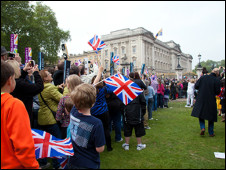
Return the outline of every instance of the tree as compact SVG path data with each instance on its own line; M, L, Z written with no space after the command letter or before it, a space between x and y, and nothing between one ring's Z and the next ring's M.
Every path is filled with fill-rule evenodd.
M10 47L10 34L18 34L19 39L18 42L18 52L19 52L23 63L25 59L25 47L32 47L32 59L38 61L38 52L42 51L45 55L45 63L55 64L58 60L57 54L61 48L61 43L65 41L70 40L70 32L61 30L58 26L58 23L56 19L55 14L48 6L44 5L40 2L37 2L34 6L29 4L29 1L1 1L1 45L6 47L8 51Z
M225 60L218 61L208 60L206 61L204 61L200 62L200 63L202 67L206 67L207 71L210 72L212 71L212 69L217 67L217 68L221 66L225 67ZM195 74L198 66L198 64L194 67L196 68L192 71L195 72Z

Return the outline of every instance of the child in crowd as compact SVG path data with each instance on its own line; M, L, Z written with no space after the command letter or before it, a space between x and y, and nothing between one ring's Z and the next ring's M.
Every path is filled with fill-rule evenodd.
M70 112L72 109L74 104L71 98L72 97L67 97L69 98L65 98L64 102L65 110L65 114L69 115L70 117ZM67 138L71 137L70 128L70 122L67 128L67 134L66 138Z
M188 82L187 95L187 105L184 106L187 107L193 107L193 106L194 102L193 104L194 99L195 87L195 82L194 84L195 80L193 79L192 79ZM191 104L190 102L191 100Z
M93 106L96 100L96 89L92 85L84 83L77 86L72 92L70 96L75 106L72 108L70 116L70 128L74 152L75 154L69 158L68 165L67 163L69 169L100 169L100 157L99 153L104 151L105 139L104 131L103 126L101 120L92 116L90 110Z
M1 169L39 169L39 164L36 159L35 156L34 140L33 139L31 130L29 117L28 113L22 101L18 99L9 94L14 90L16 85L14 68L10 64L5 62L6 61L1 60Z
M72 99L69 97L65 99L65 104L64 102L65 108L65 113L68 115L70 115L70 112L74 104L73 103Z
M137 150L141 150L145 148L146 148L146 144L142 144L141 139L141 137L145 135L145 130L143 122L144 120L144 116L146 112L146 101L142 92L141 94L128 104L125 106L123 119L124 125L124 130L125 142L122 146L125 150L129 150L129 143L133 128L135 129L135 133L137 141Z
M169 85L166 85L166 88L164 92L164 107L167 107L168 108L169 94L170 94Z
M67 87L69 93L62 97L59 102L56 114L56 120L60 122L61 126L61 135L62 139L66 138L67 136L67 128L70 122L70 115L65 113L65 100L68 98L70 98L70 94L76 86L82 83L82 82L79 76L75 75L71 75L66 79L66 83Z

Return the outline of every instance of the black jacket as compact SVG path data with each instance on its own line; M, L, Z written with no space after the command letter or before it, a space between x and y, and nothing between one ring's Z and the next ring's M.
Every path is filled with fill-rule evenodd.
M176 87L174 83L172 83L170 87L170 91L171 95L174 94L175 96L176 92Z
M141 79L134 79L134 81L133 79L134 83L136 83L141 89L146 90L148 88L146 86Z
M187 91L188 83L189 82L185 81L183 83L183 90L186 91Z
M55 86L59 85L63 83L63 77L64 71L60 70L58 70L54 72L53 77L53 81Z
M106 97L106 101L107 103L110 116L115 114L116 113L121 112L121 114L124 110L125 105L123 103L114 93L109 93L108 95L110 96Z
M24 104L28 112L30 118L31 118L33 102L33 96L37 95L38 94L42 91L43 91L44 87L43 82L40 75L38 71L36 71L33 73L35 82L34 84L27 83L25 79L28 73L23 70L22 71L20 78L16 79L16 86L14 90L11 94L13 96L21 100Z
M197 97L196 102L192 111L191 117L192 116L197 117L202 119L212 121L217 122L217 109L216 100L215 96L219 94L221 89L220 90L220 85L221 85L220 81L216 76L216 74L212 73L209 75L205 75L199 78L195 85L195 89L199 89Z
M140 94L140 95L135 98L135 99L125 106L124 110L124 114L123 119L124 117L124 122L133 125L135 125L143 122L145 113L146 113L146 101L143 93Z

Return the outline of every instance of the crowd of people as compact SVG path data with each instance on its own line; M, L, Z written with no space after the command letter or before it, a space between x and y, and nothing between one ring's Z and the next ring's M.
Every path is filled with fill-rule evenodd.
M200 125L201 131L200 135L204 135L205 129L205 120L209 120L209 135L214 136L213 126L217 119L217 112L222 115L222 121L224 121L225 107L224 109L225 97L225 86L224 71L219 77L219 68L213 69L212 73L208 75L204 68L201 78L197 79L185 79L181 80L165 78L159 78L155 75L141 75L137 72L130 72L128 78L135 83L144 91L126 106L108 87L104 82L103 69L102 65L98 67L93 61L93 73L87 74L84 65L77 66L73 65L70 69L70 74L66 79L65 84L63 81L63 74L64 66L63 62L59 62L55 69L51 68L42 70L38 70L38 65L32 67L28 61L22 69L21 64L21 59L18 54L15 58L9 58L8 53L5 47L1 47L1 154L5 156L1 158L1 167L5 169L22 168L46 168L50 166L46 158L36 160L35 156L34 143L31 132L31 128L43 130L58 138L65 139L71 137L75 155L70 157L68 163L68 168L74 169L87 168L100 169L100 153L104 151L106 145L108 153L113 150L112 146L111 135L113 128L115 132L115 142L122 142L124 135L125 141L122 145L123 150L129 150L129 143L134 129L137 142L137 149L138 151L146 148L146 144L142 143L142 137L147 133L144 131L150 129L147 122L153 120L152 113L160 109L168 109L170 100L176 100L180 98L188 99L185 107L193 107L192 116L198 117ZM60 165L56 158L52 158L52 165L55 169L59 169Z

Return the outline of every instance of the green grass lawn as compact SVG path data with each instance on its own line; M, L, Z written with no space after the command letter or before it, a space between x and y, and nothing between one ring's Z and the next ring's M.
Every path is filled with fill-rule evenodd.
M198 118L192 117L191 114L192 108L185 108L185 102L169 102L169 108L160 109L156 112L153 112L153 116L154 120L149 120L150 130L146 130L146 134L141 141L147 145L146 149L139 151L135 150L137 144L134 131L130 141L130 151L125 151L121 146L125 139L120 143L114 142L114 130L111 135L113 151L109 152L106 150L100 154L101 162L101 169L225 169L225 159L216 159L213 152L225 152L225 123L221 122L221 117L218 117L218 122L215 122L214 127L215 137L210 137L207 131L203 137L198 134L200 134L200 130ZM206 120L206 130L208 126L208 122ZM124 139L123 130L122 135Z

